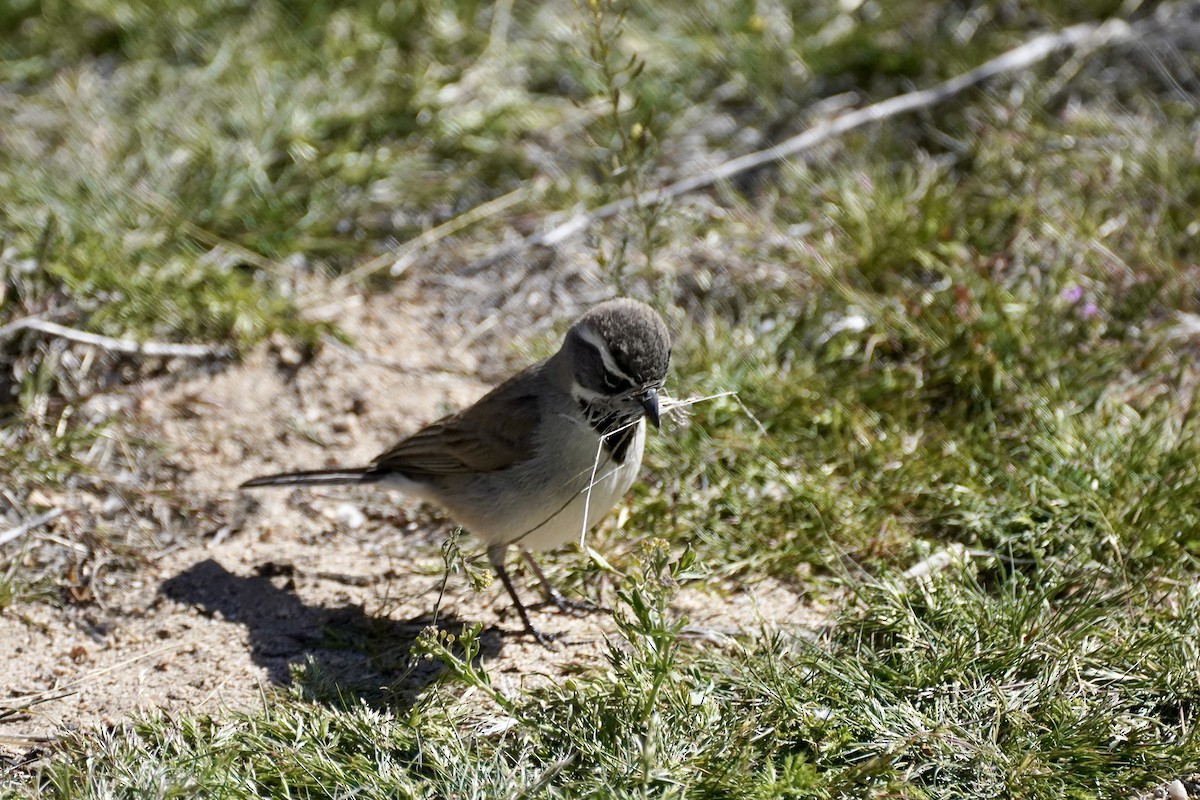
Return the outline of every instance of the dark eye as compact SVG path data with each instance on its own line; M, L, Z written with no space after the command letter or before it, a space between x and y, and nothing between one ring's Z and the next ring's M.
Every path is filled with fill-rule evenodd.
M614 394L626 391L631 388L629 382L623 379L612 375L611 373L605 372L603 380L605 389Z

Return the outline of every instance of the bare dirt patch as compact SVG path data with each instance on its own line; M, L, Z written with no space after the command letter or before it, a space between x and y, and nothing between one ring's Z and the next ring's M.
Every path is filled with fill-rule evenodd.
M0 711L29 707L0 717L0 742L17 749L70 728L118 723L135 713L251 709L263 703L269 687L288 684L291 666L308 662L349 692L387 702L426 684L437 672L406 670L411 641L433 618L442 578L438 546L449 529L447 522L391 493L361 490L272 490L249 494L235 489L243 479L273 470L364 463L403 434L475 399L489 387L476 373L495 379L507 371L506 354L493 351L483 366L469 345L479 328L457 328L416 298L399 290L386 295L337 297L333 305L340 327L355 337L354 349L328 345L308 360L282 342L262 346L243 362L207 373L160 379L128 389L134 426L164 450L153 481L191 510L175 543L143 559L90 602L70 604L25 603L0 615L0 651L6 654ZM561 674L565 668L601 658L613 623L605 613L575 617L552 610L537 611L535 621L559 643L548 649L519 634L520 627L499 584L478 594L452 576L437 622L453 631L465 620L485 625L483 658L502 689ZM688 588L675 601L701 638L781 626L814 626L822 616L785 587L766 581L732 595Z

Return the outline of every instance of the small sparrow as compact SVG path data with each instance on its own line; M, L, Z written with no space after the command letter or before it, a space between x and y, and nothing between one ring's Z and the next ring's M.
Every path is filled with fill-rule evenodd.
M471 406L420 429L362 467L294 472L253 478L241 487L379 483L442 507L456 522L486 543L489 562L509 593L527 631L540 641L545 639L533 626L503 564L508 546L518 547L540 581L548 601L562 607L567 603L551 586L530 553L560 547L592 527L616 504L634 482L642 461L646 419L659 426L659 396L669 364L671 341L664 321L649 305L634 299L616 299L596 305L573 322L556 354L519 372Z

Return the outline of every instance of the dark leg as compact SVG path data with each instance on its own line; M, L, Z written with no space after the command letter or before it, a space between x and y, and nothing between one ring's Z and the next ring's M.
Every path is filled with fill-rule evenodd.
M539 643L546 644L550 643L550 638L542 633L532 625L525 608L504 566L506 545L494 545L488 547L487 552L488 559L495 573L501 580L511 598L527 632L531 634Z
M565 613L573 611L597 611L601 608L586 600L571 600L562 595L549 581L542 570L528 550L522 549L520 553L530 567L539 581L544 593L545 603L552 604Z

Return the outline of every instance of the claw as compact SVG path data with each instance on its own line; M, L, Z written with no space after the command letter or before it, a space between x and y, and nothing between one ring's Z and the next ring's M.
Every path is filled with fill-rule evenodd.
M554 605L560 612L574 614L582 612L591 613L607 610L585 599L576 600L568 599L557 590L550 582L530 552L522 549L522 555L538 579L542 587L544 599L538 606Z

